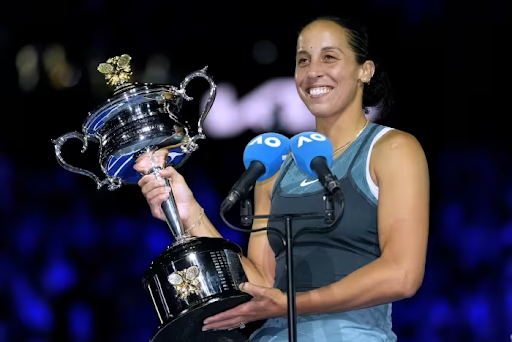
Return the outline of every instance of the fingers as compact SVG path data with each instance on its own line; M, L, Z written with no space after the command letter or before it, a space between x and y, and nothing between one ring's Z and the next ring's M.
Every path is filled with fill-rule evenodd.
M239 324L243 321L243 317L236 317L224 321L208 324L203 326L202 330L204 331L216 329L214 330L228 330L237 329L246 326Z
M154 203L159 204L163 201L169 198L169 193L172 191L166 186L161 186L154 188L148 192L146 192L145 196L147 200L150 204Z
M173 182L174 183L185 183L185 180L183 176L172 167L170 166L164 169L159 172L160 176L166 178L170 178Z
M166 184L164 179L161 179L157 178L153 175L147 175L143 177L142 177L138 184L141 188L141 190L144 196L147 197L149 193L157 189L161 189L165 188ZM154 196L158 194L154 194L153 196Z
M150 169L155 165L162 167L164 167L167 158L168 152L166 149L160 149L160 150L152 152L145 153L137 158L134 167L135 170L143 174L147 174Z
M150 207L151 213L155 218L162 218L163 213L162 212L161 208L161 204L168 199L169 199L169 194L167 191L166 193L158 195L159 196L154 197L150 200L148 200L148 203Z
M143 176L139 181L138 184L143 190L143 194L145 195L155 188L162 186L165 186L165 182L162 178L168 178L173 182L171 183L177 184L181 183L186 184L184 177L173 168L169 166L169 167L158 172L160 177L158 179L155 175L151 174Z
M239 285L240 292L241 291L247 293L253 296L254 297L258 296L265 297L267 292L267 288L256 285L249 282L244 282Z

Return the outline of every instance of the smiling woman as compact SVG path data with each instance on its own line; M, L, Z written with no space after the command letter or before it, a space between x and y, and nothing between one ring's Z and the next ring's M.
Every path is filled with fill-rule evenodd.
M339 106L343 104L348 104L355 95L356 88L353 83L363 82L364 86L362 106L367 114L371 107L378 111L381 117L388 113L393 102L391 86L386 73L371 58L369 47L369 39L365 28L350 21L334 17L323 17L316 20L303 29L297 42L296 69L295 77L300 97L315 116L322 116L322 109L314 110L314 105L320 102L308 100L322 97L335 89L334 96L337 96L337 108L331 106L331 110L344 111ZM315 83L313 88L311 81L319 70L325 71L328 78L321 83ZM339 37L343 42L334 40L328 29L343 28ZM313 42L321 46L316 52L319 58L312 59L315 52ZM315 69L321 65L327 66L323 69ZM312 65L312 62L322 63L319 65ZM360 72L365 72L364 78L361 77Z
M331 171L339 179L345 202L343 215L326 234L300 234L313 228L321 231L325 225L324 220L294 221L295 244L294 249L294 263L298 318L297 323L297 342L331 342L338 341L393 342L397 339L391 325L391 302L413 296L422 283L424 271L428 233L429 199L429 175L424 153L418 141L407 133L369 122L364 114L373 107L385 114L392 102L390 87L386 76L369 57L368 38L364 29L349 22L331 18L320 18L310 23L301 31L297 41L295 84L300 98L315 118L316 130L329 138L335 148ZM252 334L250 342L287 342L286 297L287 285L285 263L285 249L278 235L256 232L250 236L247 257L242 257L242 263L249 280L242 288L254 298L238 307L205 319L203 330L244 328L249 321L266 320L262 327ZM255 215L294 214L323 211L325 191L321 184L300 170L293 158L288 158L277 175L255 186ZM172 168L168 168L159 174L170 179L183 223L195 236L220 237L219 232L204 215L183 177ZM152 176L144 176L139 183L155 217L164 219L159 205L168 197L168 190ZM255 220L253 229L271 226L285 232L282 221ZM138 171L147 172L138 165Z

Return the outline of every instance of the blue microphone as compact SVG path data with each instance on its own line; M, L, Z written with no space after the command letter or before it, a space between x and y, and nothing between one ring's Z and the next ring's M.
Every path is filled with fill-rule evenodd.
M290 140L286 137L280 134L274 133L266 133L258 136L251 140L246 147L243 156L243 162L246 169L244 173L233 187L228 195L221 205L221 212L225 212L231 209L234 204L242 198L246 197L253 187L256 181L263 181L275 175L279 170L284 160L289 152L289 144Z
M328 192L334 195L342 191L338 180L332 173L330 169L333 159L333 148L332 144L328 138L322 134L315 132L305 132L296 135L290 139L290 149L294 159L299 168L308 175L314 177L318 177L320 182Z

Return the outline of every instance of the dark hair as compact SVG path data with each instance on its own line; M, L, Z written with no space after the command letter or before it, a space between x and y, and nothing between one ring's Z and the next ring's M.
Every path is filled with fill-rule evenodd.
M381 118L385 116L390 110L393 103L393 98L391 84L386 72L378 62L372 58L369 47L369 39L366 27L361 24L349 19L345 19L333 16L321 16L311 21L308 25L317 21L329 21L338 25L347 31L348 39L348 43L350 47L355 54L357 63L362 64L368 60L373 60L375 67L375 72L369 84L365 84L363 94L363 108L366 114L371 114L372 117Z

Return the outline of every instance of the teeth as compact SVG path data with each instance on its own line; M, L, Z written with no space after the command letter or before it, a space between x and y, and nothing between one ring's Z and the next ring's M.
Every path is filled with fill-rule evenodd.
M325 94L331 91L331 88L327 87L318 87L316 88L312 88L309 90L309 94L315 96Z

